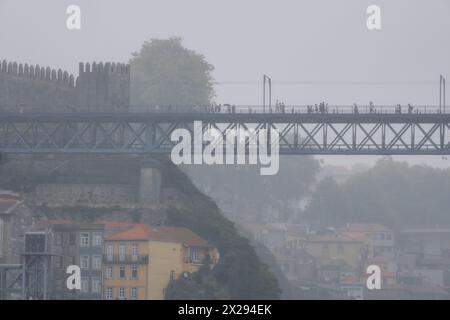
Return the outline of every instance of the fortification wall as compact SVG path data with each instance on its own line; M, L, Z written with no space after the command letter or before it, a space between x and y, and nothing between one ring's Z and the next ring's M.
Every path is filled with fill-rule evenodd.
M44 204L50 207L73 206L115 207L113 206L131 207L136 205L138 191L137 186L113 184L75 184L68 183L64 184L41 184L37 186L35 192L29 196L29 201L38 206Z
M50 112L62 111L67 110L66 106L75 106L75 78L66 71L52 69L33 65L13 63L4 60L0 65L0 102L1 110L27 112L45 109Z
M66 71L25 64L20 64L3 60L0 64L0 111L23 112L63 112L86 111L126 111L129 107L130 70L129 65L112 63L79 64L79 76L76 77Z
M93 63L92 66L88 63L79 63L79 76L76 89L77 95L77 104L80 108L84 108L90 111L126 111L129 107L130 70L129 65L112 63Z

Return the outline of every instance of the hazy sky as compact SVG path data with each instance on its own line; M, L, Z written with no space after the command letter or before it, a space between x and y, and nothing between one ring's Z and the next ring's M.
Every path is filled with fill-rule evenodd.
M450 0L205 0L26 0L0 0L0 59L4 59L60 67L76 73L78 61L128 61L131 53L139 49L143 41L153 38L183 37L186 46L203 54L215 67L214 77L220 83L216 87L218 103L262 104L262 74L266 73L273 78L273 98L282 100L287 104L308 104L324 100L332 104L367 104L369 100L379 104L408 103L434 105L438 104L438 90L439 74L450 76ZM66 9L69 4L78 4L82 11L82 31L68 31L65 25ZM294 83L303 81L392 82L424 82L436 81L432 84L344 85L309 85ZM380 5L382 13L382 31L369 31L366 27L366 7L371 4ZM450 163L434 156L432 159L438 165Z

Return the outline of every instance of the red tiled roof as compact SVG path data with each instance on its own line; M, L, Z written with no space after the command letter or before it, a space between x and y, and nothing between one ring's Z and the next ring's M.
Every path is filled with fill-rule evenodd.
M104 224L106 229L121 228L130 228L130 227L138 225L139 224L128 222L117 221L107 220L96 220L95 223L98 224Z
M19 200L20 197L18 193L10 191L4 190L0 190L0 200Z
M142 224L138 224L131 227L126 230L111 234L106 240L147 240L156 241L177 242L192 246L211 246L207 241L188 229L175 227L153 227Z
M106 238L106 240L148 240L149 236L149 230L148 226L144 225L140 225L132 226L129 228L125 230L113 233Z
M368 237L366 233L361 232L357 231L341 231L340 234L353 239L362 241L367 240Z

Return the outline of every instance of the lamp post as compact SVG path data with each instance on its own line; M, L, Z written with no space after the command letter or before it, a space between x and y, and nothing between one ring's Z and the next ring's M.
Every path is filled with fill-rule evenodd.
M443 84L442 82L443 92L443 105L444 115L446 112L446 81L445 77L442 77L442 80Z
M271 101L272 93L271 78L264 74L263 77L263 113L265 113L266 101L266 82L268 83L269 87L269 110L271 110Z
M439 96L439 109L440 113L446 113L446 80L444 76L440 74Z
M442 75L440 75L439 92L439 113L442 113Z

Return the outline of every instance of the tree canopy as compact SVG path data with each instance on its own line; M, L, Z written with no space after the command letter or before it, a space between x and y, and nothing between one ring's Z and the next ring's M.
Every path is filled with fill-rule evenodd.
M204 56L183 46L181 38L176 37L168 39L154 39L145 42L139 52L133 53L133 57L130 62L131 66L131 105L159 106L182 106L205 105L210 104L215 94L213 84L213 78L211 73L215 68L207 62Z
M406 163L396 162L389 157L379 161L370 171L353 175L342 184L338 184L330 179L323 181L318 187L314 193L312 201L306 212L306 217L310 222L323 226L338 226L347 222L381 223L394 228L399 228L419 226L430 226L438 224L450 224L450 216L447 211L450 206L450 197L447 196L450 189L450 171L423 166L410 166Z

